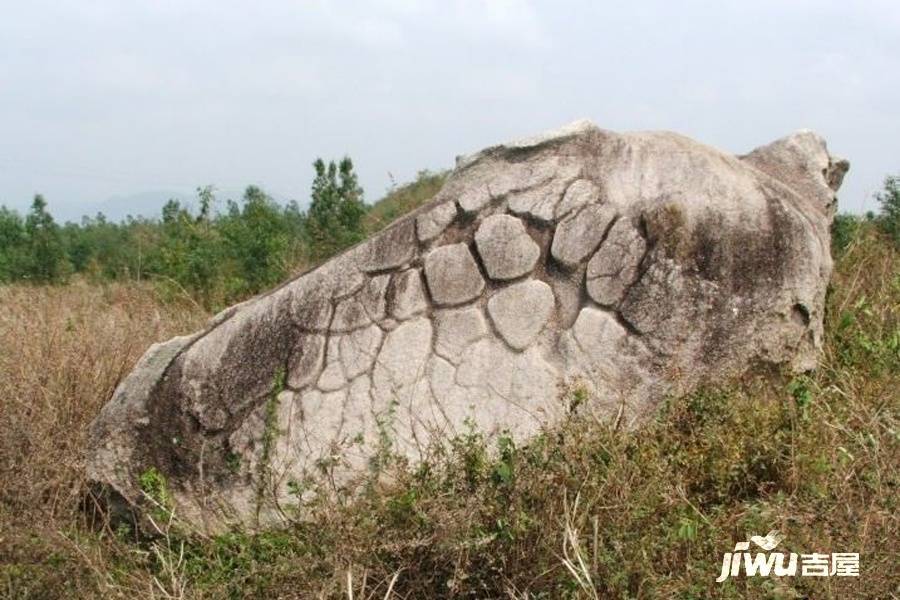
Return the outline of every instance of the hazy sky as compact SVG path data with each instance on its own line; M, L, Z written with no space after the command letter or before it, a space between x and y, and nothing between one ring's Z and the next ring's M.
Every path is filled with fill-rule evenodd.
M584 117L613 130L670 129L738 154L800 128L813 128L825 136L833 153L849 158L852 166L841 195L842 209L858 211L877 207L871 196L886 174L900 172L900 1L867 2L784 0L689 2L580 2L375 0L367 2L261 1L0 1L0 202L22 209L39 190L60 215L89 211L109 197L158 190L188 191L207 182L231 190L254 182L281 196L307 201L314 157L353 157L369 201L381 196L391 180L408 181L419 169L452 167L454 156Z

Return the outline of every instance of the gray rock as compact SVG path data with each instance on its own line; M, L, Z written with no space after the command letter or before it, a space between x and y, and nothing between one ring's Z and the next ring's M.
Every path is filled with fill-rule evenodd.
M383 336L382 330L374 324L366 328L360 329L339 337L339 345L340 359L347 379L352 379L362 374L370 371L381 344Z
M429 319L420 317L403 323L387 335L378 354L373 375L374 382L379 394L389 401L392 395L401 394L403 388L414 384L421 379L431 350L432 326Z
M418 216L416 220L416 227L418 238L421 242L427 242L439 236L452 222L456 216L457 212L455 203L446 201L439 204L430 210Z
M583 302L583 285L580 277L576 274L569 276L562 274L556 273L554 277L547 279L554 292L556 304L557 326L562 329L568 328L574 323Z
M429 307L424 291L421 275L417 269L410 269L396 274L391 281L391 287L388 294L390 299L390 315L397 320L405 320L424 311Z
M802 370L814 367L822 344L824 299L831 268L829 229L846 161L832 157L818 135L801 131L738 158L672 133L613 133L583 122L536 138L496 146L462 159L433 202L356 246L268 293L221 311L201 333L152 346L116 390L91 427L86 463L89 481L108 487L126 503L143 506L140 475L153 466L167 478L175 514L197 527L217 532L230 526L262 527L300 509L287 484L298 480L331 493L354 493L369 475L368 464L386 445L414 464L429 449L474 425L490 439L505 433L520 441L571 416L565 389L582 385L590 394L576 412L635 426L651 415L660 398L744 372L752 365L766 363Z
M471 214L480 210L486 206L491 200L491 194L487 186L482 185L471 188L462 193L458 200L459 207L465 213Z
M442 404L456 410L462 419L467 418L486 434L494 436L506 431L516 439L524 439L536 433L549 422L558 422L562 417L562 405L558 400L558 388L559 374L538 348L530 348L522 352L515 352L498 340L487 338L475 343L457 368L454 386L443 391Z
M579 212L565 219L557 226L551 247L551 253L556 260L567 267L575 267L593 253L598 247L606 233L608 227L616 216L616 209L609 205L586 205Z
M624 338L626 334L625 330L610 313L596 308L587 307L581 310L572 329L575 341L586 354L592 357L597 357L616 352L618 345Z
M540 248L528 234L521 220L508 215L493 215L486 218L481 224L475 234L476 245L489 277L496 280L506 280L518 278L532 271L540 255Z
M617 304L623 296L627 287L635 282L639 265L646 251L646 242L636 227L628 219L620 219L611 227L607 238L588 263L586 274L586 289L591 298L599 304L609 306Z
M594 183L586 179L578 179L569 185L561 201L556 207L554 216L558 221L573 211L577 210L589 204L594 204L599 202L600 198L600 190Z
M515 350L523 350L533 342L546 324L554 307L554 295L549 285L539 280L528 280L507 287L494 294L487 303L487 309L491 319L501 337Z
M489 147L473 154L456 156L456 165L458 170L466 169L483 161L492 155L506 151L511 154L517 151L527 150L550 146L560 142L577 139L591 135L598 131L597 126L591 121L587 119L581 119L567 124L556 129L545 131L535 135Z
M315 381L321 370L327 336L319 334L308 333L300 336L297 341L294 352L290 356L288 364L287 383L290 387L297 389L304 387Z
M426 375L431 352L432 326L428 319L421 317L404 322L386 336L372 373L372 407L377 417L382 423L386 433L390 434L399 451L411 455L417 455L421 448L420 444L427 445L428 440L418 437L414 421L421 403L427 403L430 398L430 385Z
M409 218L392 225L370 241L363 244L363 251L359 252L361 269L368 272L385 270L399 267L411 261L415 254L416 246L416 229L415 222Z
M316 384L319 389L324 392L328 392L340 390L348 383L341 363L338 359L332 362L328 363L321 373Z
M146 401L172 361L197 336L181 336L150 346L142 357L116 390L111 401L104 406L92 427L91 435L94 442L91 458L87 465L87 474L93 481L108 483L118 481L121 475L116 471L131 463L139 449L133 442L133 430L123 425L130 423L135 427L144 427L150 423L149 407ZM127 501L136 502L140 496L138 489L122 487Z
M322 392L332 392L343 388L347 383L347 378L344 367L340 355L340 350L341 340L346 336L333 336L328 339L326 350L326 363L319 377L316 385Z
M577 170L571 169L568 172L564 171L557 177L542 185L525 189L509 196L509 210L514 214L548 223L553 221L557 206L562 199L564 192L577 174Z
M435 312L436 337L435 342L435 353L454 364L458 364L463 354L470 345L488 334L487 324L479 308L470 308L443 310Z
M484 288L484 281L472 256L466 244L459 243L439 247L431 251L425 258L425 274L432 300L440 306L451 306L465 303L474 299L479 296Z
M833 215L836 208L836 197L833 192L838 190L849 167L847 160L829 155L824 139L813 131L802 130L794 134L757 149L746 156L744 160L796 191L812 208L827 212ZM826 186L821 186L823 178Z
M331 324L331 331L338 332L350 331L368 325L385 317L386 305L386 293L390 275L385 274L373 277L366 282L355 294L340 301L336 306Z

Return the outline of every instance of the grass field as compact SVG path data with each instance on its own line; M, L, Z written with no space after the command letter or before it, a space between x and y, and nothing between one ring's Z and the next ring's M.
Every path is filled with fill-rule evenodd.
M488 449L476 433L455 440L453 451L414 470L392 463L390 483L374 483L359 497L339 504L312 502L312 521L254 535L238 531L211 538L186 533L176 525L162 525L160 536L139 537L125 526L114 529L87 519L82 455L87 425L149 344L199 328L208 316L187 298L161 298L151 285L91 285L76 282L65 287L0 287L0 598L432 598L891 598L900 596L900 491L900 253L869 224L853 233L839 256L827 302L826 345L819 369L807 375L760 374L666 402L657 419L639 432L617 431L600 422L572 421L521 448L501 440L500 448ZM748 537L772 529L783 531L782 552L860 552L859 578L738 578L716 583L723 554Z

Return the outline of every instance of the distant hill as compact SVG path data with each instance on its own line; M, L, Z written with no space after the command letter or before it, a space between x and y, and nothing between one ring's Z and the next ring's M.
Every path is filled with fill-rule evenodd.
M58 222L62 223L68 221L79 223L83 216L94 216L101 211L109 221L117 222L125 220L129 215L133 217L160 218L162 207L171 199L175 199L191 209L196 208L196 193L170 190L150 190L130 194L113 196L99 202L82 204L76 207L68 207L54 208L51 203L51 211ZM216 190L216 210L224 210L228 199L240 200L244 193L243 189ZM285 204L290 200L288 196L266 190L278 203Z
M196 193L192 191L159 189L112 196L102 201L73 204L55 204L53 197L49 198L49 209L58 223L72 222L80 223L83 216L93 217L102 212L108 221L117 222L125 220L128 216L154 219L160 217L163 206L172 198L192 209L196 208ZM398 217L414 209L431 199L441 188L448 173L422 170L414 181L387 189L383 196L372 203L366 218L366 230L371 233L380 229ZM243 197L244 189L224 189L215 191L216 201L215 210L220 211L225 209L229 198L238 201ZM290 196L265 189L267 193L277 202L283 205L292 200ZM308 199L305 195L297 201L304 210L307 206ZM28 211L27 206L16 207L22 215Z
M104 201L97 203L95 210L88 214L92 216L98 212L102 212L110 221L123 221L127 216L152 218L160 216L162 208L168 200L175 199L188 206L193 206L194 196L180 192L159 190L110 197Z

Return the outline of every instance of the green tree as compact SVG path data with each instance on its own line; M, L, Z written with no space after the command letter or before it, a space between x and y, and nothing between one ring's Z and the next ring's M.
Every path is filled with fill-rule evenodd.
M300 207L296 200L291 200L285 206L283 210L283 217L289 241L289 246L287 258L287 264L294 268L303 267L309 262L310 254L306 226L306 214Z
M94 277L101 277L109 279L126 279L137 274L139 267L139 247L132 234L132 228L129 224L110 222L102 212L93 217L83 217L80 224L68 222L61 229L65 249L70 263L75 272L88 274Z
M30 211L25 220L25 232L28 242L28 249L29 255L28 266L25 276L33 281L47 283L60 281L66 278L71 269L66 256L59 227L46 209L48 205L42 195L38 194L34 198Z
M359 185L350 157L345 157L336 165L332 160L326 165L320 157L313 164L316 174L312 186L312 197L306 220L306 230L313 258L320 259L326 258L364 239L365 233L363 219L366 213L366 208L363 202L363 190Z
M220 226L225 239L229 256L234 261L236 281L234 292L256 293L278 282L286 276L289 266L288 252L290 248L290 234L288 224L280 207L262 190L255 186L250 186L245 190L242 206L230 201L227 216L221 219Z
M208 186L198 187L196 191L200 202L200 210L196 220L198 223L203 224L208 227L212 219L212 212L215 199L214 193L215 189L213 185L206 185Z
M25 272L25 260L27 256L27 240L25 232L24 222L19 213L4 206L0 206L0 281L10 281L22 277Z
M196 217L176 199L169 200L163 208L159 242L148 257L148 268L153 274L174 281L186 291L196 293L205 306L212 307L218 299L218 288L221 281L221 238L211 218L211 212L214 195L211 187L197 188L201 210Z
M879 223L881 227L893 240L900 247L900 175L895 175L886 177L882 192L878 193L876 197L880 204L880 208Z

